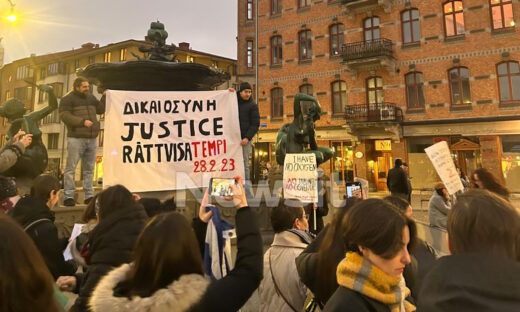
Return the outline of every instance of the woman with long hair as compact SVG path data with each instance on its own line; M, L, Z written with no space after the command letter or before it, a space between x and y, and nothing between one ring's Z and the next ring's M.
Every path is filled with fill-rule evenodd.
M459 196L448 217L448 243L451 255L440 258L424 280L420 293L418 305L419 311L431 312L460 311L494 311L509 312L518 311L520 306L520 284L517 279L520 275L520 217L519 210L501 197L486 190L470 190Z
M34 179L30 191L30 195L20 199L9 214L12 217L23 227L25 232L31 237L42 256L49 270L55 279L64 275L72 275L76 270L76 266L71 262L65 261L63 254L67 241L58 239L58 232L54 220L54 212L50 210L55 206L59 199L59 195L61 191L59 181L54 177L50 175L40 175Z
M343 203L336 211L332 221L318 236L296 259L296 263L299 275L303 282L313 293L315 302L323 306L338 287L336 279L336 268L338 264L344 257L345 253L345 249L342 236L341 223L345 215L352 206L361 201L361 199L355 198L347 198Z
M472 183L473 188L485 189L498 195L508 200L510 196L510 191L501 183L499 181L490 171L485 168L479 168L474 171L471 177Z
M393 205L380 199L368 199L357 204L351 208L344 218L342 224L343 240L347 250L345 258L339 263L336 273L339 286L327 303L323 311L414 311L415 307L404 299L410 295L410 290L406 287L402 274L406 265L410 263L409 246L413 246L416 234L415 223L406 217Z
M71 311L88 311L87 304L93 290L101 279L105 275L114 268L131 261L131 255L136 241L148 218L143 207L136 202L132 193L122 185L115 185L104 190L98 195L94 203L97 214L99 218L99 222L89 234L85 258L88 268L84 274L77 274L73 277L62 278L58 282L61 289L72 290L78 293L78 296Z
M60 311L54 293L54 281L52 276L48 270L43 259L31 238L25 234L22 228L7 216L0 214L0 311L31 311L54 312Z
M102 279L94 291L89 305L92 312L105 311L146 311L150 312L163 311L238 311L258 286L262 278L262 242L258 226L251 210L247 204L242 178L237 178L239 187L233 186L233 201L236 208L237 258L235 266L226 276L219 280L212 281L205 277L201 255L199 251L197 239L193 230L185 217L175 212L156 215L145 227L137 241L131 264L125 264L112 271ZM211 217L211 210L207 213L208 192L206 191L199 210L199 219L207 223Z

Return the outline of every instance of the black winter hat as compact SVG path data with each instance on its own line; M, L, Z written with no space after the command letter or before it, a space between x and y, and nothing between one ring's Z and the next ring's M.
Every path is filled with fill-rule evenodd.
M1 201L10 197L13 197L17 195L17 188L16 183L14 178L0 176L0 201Z
M251 85L247 82L243 82L240 84L239 91L248 90L246 89L252 90L252 89Z

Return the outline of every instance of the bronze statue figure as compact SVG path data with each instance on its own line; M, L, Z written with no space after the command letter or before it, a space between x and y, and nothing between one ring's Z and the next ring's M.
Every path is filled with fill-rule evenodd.
M11 125L7 133L8 138L12 138L17 134L19 130L23 130L27 134L32 134L32 143L26 148L25 152L18 160L15 165L2 174L6 176L23 177L33 178L44 172L48 163L48 157L47 150L42 141L42 133L38 126L38 122L57 108L58 104L56 97L51 86L47 85L37 85L38 89L48 94L48 106L44 108L25 115L26 109L23 103L19 100L14 98L7 101L4 105L0 106L0 116L7 118Z
M294 109L294 119L291 124L286 124L279 130L276 141L276 157L277 163L283 166L286 154L291 153L312 153L316 155L317 166L332 158L332 153L330 149L326 147L318 147L315 136L315 122L320 119L322 111L319 102L313 97L306 94L297 93L294 98L293 111Z
M168 37L168 33L165 29L164 25L158 21L156 22L152 22L148 31L147 36L147 41L151 42L153 46L151 47L140 46L138 51L145 53L149 53L148 60L165 61L172 61L175 59L169 56L174 53L176 47L173 44L169 45L166 44L166 40Z

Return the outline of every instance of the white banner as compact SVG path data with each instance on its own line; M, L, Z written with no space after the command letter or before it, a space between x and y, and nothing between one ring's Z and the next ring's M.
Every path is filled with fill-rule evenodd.
M284 190L284 198L289 199L298 199L304 203L318 203L318 198L317 181L318 177L316 161L316 158L314 154L305 154L286 154L284 162L283 180Z
M450 195L455 193L460 190L463 190L464 188L459 175L457 171L448 146L446 141L442 141L425 149L425 151L428 156Z
M117 184L124 185L133 192L159 191L201 187L207 187L210 177L230 178L237 174L243 176L244 169L236 92L224 91L176 92L107 91L104 136L104 149L103 156L104 168L103 181L104 187Z

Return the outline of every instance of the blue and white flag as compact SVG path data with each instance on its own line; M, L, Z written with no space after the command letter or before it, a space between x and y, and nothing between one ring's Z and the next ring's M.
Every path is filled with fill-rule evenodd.
M226 276L229 271L233 269L233 264L231 256L231 246L230 237L235 235L229 233L233 231L230 223L221 218L218 208L213 206L209 206L205 209L210 209L213 213L211 218L208 223L205 241L204 260L204 268L207 275L211 277L212 280L217 280Z

